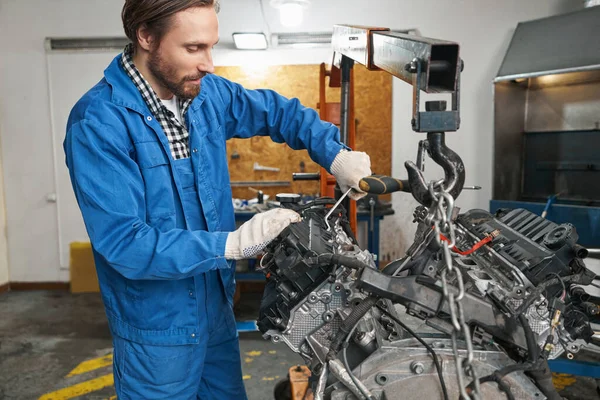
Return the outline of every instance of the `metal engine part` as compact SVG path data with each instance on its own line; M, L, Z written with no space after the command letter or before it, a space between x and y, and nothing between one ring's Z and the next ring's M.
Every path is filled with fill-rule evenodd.
M402 395L408 393L418 393L420 399L442 399L442 390L435 366L429 353L414 339L400 340L380 349L362 362L355 372L356 377L366 385L377 399L391 399L408 398ZM449 392L458 394L455 364L450 339L424 339L428 344L434 348L440 359L446 384ZM474 364L481 375L487 375L513 362L501 349L474 350ZM528 378L521 374L513 374L506 378L516 399L525 399L529 398L544 399L545 397ZM483 399L506 399L506 395L500 391L495 385L482 385L482 393ZM331 391L331 400L345 400L349 398L350 390L341 386ZM460 354L464 355L465 351L461 349Z
M354 285L355 278L350 270L340 269L336 271L333 265L323 266L308 265L307 259L325 253L342 254L356 258L375 268L374 261L369 253L358 248L355 240L349 237L349 225L344 216L345 211L330 217L329 230L324 218L329 210L318 204L300 211L303 218L303 223L293 225L286 229L270 248L261 264L269 278L261 306L258 326L265 338L269 338L274 342L284 342L294 351L304 356L307 361L311 361L314 354L320 355L321 361L324 356L320 350L328 348L332 335L337 331L342 320L351 310L353 305L363 300L365 296Z
M457 381L456 360L449 337L452 332L449 309L439 280L446 267L439 245L433 238L433 231L424 218L428 212L421 207L414 213L419 225L415 239L405 258L392 262L382 271L377 270L370 254L360 249L352 236L344 209L340 207L325 221L332 199L320 199L306 205L282 204L298 211L304 220L289 227L269 246L261 264L268 281L261 307L258 324L264 338L283 343L304 358L323 389L318 398L337 400L364 398L340 360L346 361L358 383L376 399L387 400L403 398L402 394L417 391L425 398L443 398L439 378L430 353L383 311L397 317L396 307L404 306L408 314L422 319L439 333L420 336L436 350L450 398L456 398L460 392ZM581 260L586 250L577 245L577 235L572 227L553 224L524 210L504 211L495 216L481 210L473 210L456 217L456 249L451 261L463 276L465 296L462 300L466 319L473 337L472 365L480 378L508 366L526 362L532 350L525 333L530 329L538 346L534 353L548 352L546 358L554 358L566 350L574 353L592 337L589 321L577 315L582 314L577 303L569 294L569 285L594 279ZM542 390L520 370L503 378L516 398L546 399ZM506 394L494 383L481 384L480 393L485 399L506 399ZM359 316L354 315L362 302L374 296L379 298L378 304ZM459 340L459 353L466 357L466 343ZM520 314L526 315L527 328L518 319ZM451 278L447 283L452 287L457 283ZM346 346L338 339L346 337Z

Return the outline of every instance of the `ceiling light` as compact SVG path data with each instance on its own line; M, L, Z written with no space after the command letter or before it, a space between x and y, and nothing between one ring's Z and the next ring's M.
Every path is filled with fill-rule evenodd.
M309 0L271 0L271 6L279 10L280 16L280 21L283 26L290 27L294 27L298 26L302 23L303 19L303 13L305 8L307 8L310 3Z
M290 32L288 33L277 33L272 35L271 38L270 43L273 48L282 47L302 48L325 47L325 46L330 47L332 40L332 32L310 32L302 33Z
M262 50L267 49L268 46L266 36L262 33L233 33L233 37L234 43L237 49L244 50Z

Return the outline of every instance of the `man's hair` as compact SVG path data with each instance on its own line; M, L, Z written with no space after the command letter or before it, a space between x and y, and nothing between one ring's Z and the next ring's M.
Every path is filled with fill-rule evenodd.
M122 20L126 36L130 39L136 47L138 43L137 36L137 31L140 27L145 26L158 43L170 27L172 16L178 12L194 7L208 7L213 6L218 13L220 7L219 0L126 0L122 12Z

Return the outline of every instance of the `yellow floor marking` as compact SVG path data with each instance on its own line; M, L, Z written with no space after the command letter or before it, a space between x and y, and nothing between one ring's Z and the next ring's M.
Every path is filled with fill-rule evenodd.
M251 363L253 360L253 358L247 357L249 358L245 358L245 362L247 363Z
M552 373L552 381L557 390L560 391L573 384L576 383L576 378L569 374Z
M243 380L247 380L251 379L251 375L244 375L243 378Z
M101 357L81 362L80 364L67 375L67 377L71 377L95 370L101 368L112 365L113 361L113 354L108 354L108 355Z
M261 355L263 353L260 351L250 351L252 352L247 352L246 355L252 357L256 357Z
M112 386L114 382L113 374L106 375L90 380L43 395L37 400L66 400L81 396L105 388L103 387Z
M276 354L276 351L275 350L271 350L270 352L269 350L269 354L273 354L271 355Z
M275 379L275 377L264 377L263 376L262 381L274 381Z

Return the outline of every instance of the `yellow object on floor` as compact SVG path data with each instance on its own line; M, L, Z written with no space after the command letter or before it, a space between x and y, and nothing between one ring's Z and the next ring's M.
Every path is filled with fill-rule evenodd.
M80 293L99 292L99 286L90 242L72 242L70 245L70 287L72 293Z

